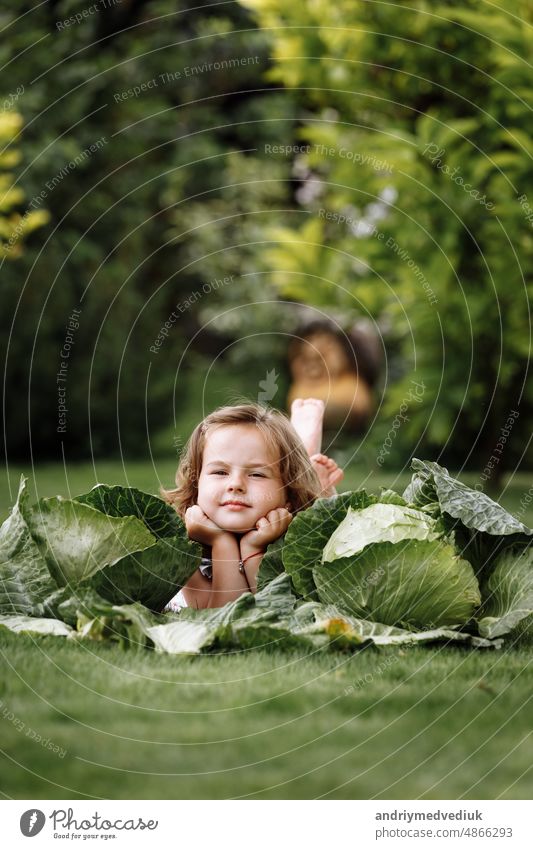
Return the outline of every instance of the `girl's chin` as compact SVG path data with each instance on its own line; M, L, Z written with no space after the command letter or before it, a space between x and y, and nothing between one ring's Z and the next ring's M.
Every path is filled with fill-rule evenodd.
M243 517L236 516L232 517L225 516L224 519L217 523L223 530L234 533L246 533L255 528L255 523L252 525L249 517L246 521Z
M225 531L235 533L241 533L243 534L248 532L255 528L255 526L251 527L248 522L245 526L243 523L227 523L227 522L219 526Z

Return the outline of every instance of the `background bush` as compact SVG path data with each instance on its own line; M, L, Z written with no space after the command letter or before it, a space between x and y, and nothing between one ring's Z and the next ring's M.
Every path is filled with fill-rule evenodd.
M297 136L310 149L295 162L308 188L299 195L303 214L272 233L279 244L266 254L267 265L276 269L279 291L329 308L366 310L385 331L393 372L385 377L384 406L372 440L376 445L408 394L412 378L427 386L421 403L410 405L409 416L394 445L398 459L410 453L443 457L444 463L486 465L513 410L520 413L496 472L519 461L531 463L532 381L528 377L530 351L533 238L532 192L533 148L529 131L533 101L529 63L533 9L529 2L509 3L447 2L430 8L426 2L383 4L349 0L288 5L278 0L242 0L272 37L275 66L268 77L298 91L297 101L307 109L307 117ZM404 377L395 381L397 364ZM352 220L340 224L338 215Z
M235 374L235 363L243 354L231 355L232 323L228 318L201 330L206 306L218 313L222 299L230 306L255 298L253 281L245 276L254 268L247 242L255 240L284 193L290 167L256 154L269 117L292 122L290 100L263 81L268 61L267 41L241 6L167 2L112 5L67 26L64 21L81 10L78 2L45 3L23 17L4 9L2 16L8 35L0 48L1 62L11 62L13 80L26 88L17 105L24 116L23 159L16 175L27 196L19 199L20 214L33 205L49 212L49 225L34 233L17 263L4 264L0 294L0 331L5 374L5 430L7 454L14 458L76 456L148 453L149 444L166 424L171 429L154 443L169 452L175 420L182 431L193 425L203 406L197 378L216 363L205 389L204 406L224 402L229 395L255 393L267 367L279 366L279 344L270 343L267 366L263 361L264 343L247 347L247 370ZM66 433L57 433L57 376L69 318L74 308L82 310L68 365ZM227 290L214 289L180 313L157 356L149 350L172 311L205 285L235 272L237 279ZM261 221L247 220L247 213L261 209Z

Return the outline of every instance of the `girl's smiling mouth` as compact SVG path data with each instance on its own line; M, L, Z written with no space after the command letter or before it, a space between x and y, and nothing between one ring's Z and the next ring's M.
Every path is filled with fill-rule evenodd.
M251 507L247 503L237 500L229 500L222 503L222 507L227 507L231 509L245 509Z

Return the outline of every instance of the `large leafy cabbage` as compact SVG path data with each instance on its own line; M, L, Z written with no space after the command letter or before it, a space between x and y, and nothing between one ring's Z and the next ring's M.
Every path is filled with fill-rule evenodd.
M155 544L156 540L139 520L131 516L120 518L109 517L90 506L58 498L42 499L35 507L25 510L24 515L27 531L41 552L53 577L59 586L69 585L74 586L89 580L104 568L113 566L130 553L144 550Z
M335 604L342 611L354 616L385 624L422 629L432 629L444 626L465 624L472 616L481 601L477 582L471 565L457 556L452 546L441 540L430 541L404 538L398 543L385 542L370 544L357 554L318 565L312 570L321 602Z
M504 636L533 622L533 532L484 495L471 490L435 463L413 461L414 476L403 496L388 490L377 496L360 491L322 499L295 517L284 538L269 546L258 573L258 591L214 610L183 610L179 615L158 613L197 568L201 554L200 546L188 540L182 520L160 499L132 488L99 485L75 500L45 499L30 508L23 480L13 512L0 529L0 626L33 634L54 634L69 638L114 641L123 646L148 647L171 653L196 653L267 647L356 650L361 646L439 641L482 647L499 647Z
M172 509L158 498L132 489L98 486L87 495L73 500L57 498L41 499L33 508L28 505L25 481L22 479L17 501L10 516L0 529L0 615L54 615L71 598L80 599L88 589L113 604L139 603L155 611L160 610L193 573L200 562L201 548L189 541L182 522Z
M141 523L151 535L152 543L148 548L126 555L111 569L101 569L92 585L102 595L118 604L129 603L139 601L155 611L160 610L179 588L185 584L199 565L201 554L200 547L188 539L183 522L172 507L158 498L134 488L115 486L97 485L87 495L77 497L76 502L90 506L109 517L123 520L130 517Z
M452 545L443 539L443 526L430 515L407 505L385 493L385 504L363 491L317 502L315 507L296 517L289 529L283 551L283 561L296 589L304 588L306 596L337 607L340 613L386 625L428 630L450 625L465 625L480 604L479 587L470 564L458 556ZM326 520L319 521L325 512Z
M358 510L349 507L346 516L336 529L325 546L321 560L313 569L313 577L320 601L338 605L341 610L354 616L386 624L425 629L466 623L480 603L479 588L470 564L457 556L452 546L440 538L444 534L438 521L422 511L401 504L377 503Z

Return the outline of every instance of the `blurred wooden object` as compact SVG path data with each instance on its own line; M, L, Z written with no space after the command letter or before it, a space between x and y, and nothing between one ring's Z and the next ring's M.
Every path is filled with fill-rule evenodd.
M372 388L378 377L381 361L381 352L378 338L370 331L356 328L349 333L344 333L333 322L319 321L310 324L300 330L291 343L288 354L290 370L292 379L287 400L289 408L295 398L318 398L325 402L324 426L335 430L340 427L359 432L364 429L374 409L374 400Z

